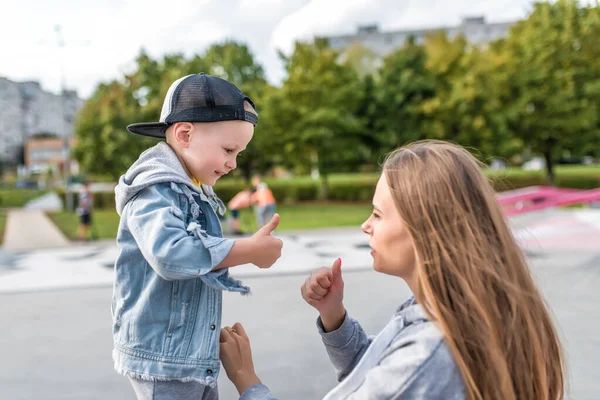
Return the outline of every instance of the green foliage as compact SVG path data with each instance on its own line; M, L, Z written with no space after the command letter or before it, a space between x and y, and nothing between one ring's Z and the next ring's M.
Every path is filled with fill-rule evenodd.
M220 77L233 83L254 102L259 116L259 123L256 127L253 139L249 144L247 148L240 156L238 160L238 168L248 182L254 173L265 169L271 165L269 157L270 152L265 151L269 146L269 138L268 123L262 113L266 101L265 97L272 88L267 84L263 67L255 61L247 45L231 41L227 41L222 44L216 44L209 48L204 58L208 66L208 73Z
M427 109L423 106L435 96L437 83L434 74L426 68L427 55L424 48L416 44L411 38L405 46L388 56L384 61L380 74L380 79L376 96L377 105L375 125L379 135L379 139L385 151L389 151L407 142L424 138L423 127L427 117Z
M322 193L326 198L327 188L327 175L335 170L335 166L354 162L365 154L360 138L364 128L363 121L357 117L358 106L363 95L361 81L356 71L345 65L338 62L339 53L329 47L325 40L316 40L312 43L296 43L294 52L287 62L286 68L288 75L281 87L277 102L269 104L276 110L271 121L276 137L274 141L280 145L287 160L297 165L310 163L311 168L317 168L324 179Z
M86 102L77 119L75 131L78 140L73 152L73 157L78 160L84 170L109 175L115 179L127 170L143 150L157 142L153 139L130 134L124 129L127 125L135 121L134 115L140 115L140 122L151 120L151 118L143 118L144 113L140 105L126 86L116 81L109 84L100 86L92 97Z
M555 2L540 2L535 4L533 12L527 19L516 24L503 47L506 57L503 67L506 72L504 84L512 90L512 101L505 102L506 114L512 117L511 123L514 133L535 152L544 155L547 164L549 180L553 180L553 160L566 150L575 155L585 152L591 143L598 143L600 91L597 83L600 78L598 38L600 27L597 5L592 8L582 7L574 0L559 0Z
M158 142L154 139L130 134L125 129L130 123L158 121L165 95L172 82L183 76L204 71L231 80L251 97L259 98L265 90L266 84L262 67L256 64L246 46L232 42L215 45L208 49L204 57L196 56L187 59L181 54L166 55L159 61L152 59L143 49L137 58L137 68L132 74L125 76L122 80L99 85L95 92L85 104L76 121L75 134L78 140L73 154L86 172L109 175L114 179L119 178L138 157L141 152Z
M501 108L502 85L496 80L489 77L498 76L503 56L493 48L486 51L469 45L461 35L450 41L443 32L428 37L425 46L428 57L427 62L427 69L435 75L436 88L434 97L422 103L423 112L426 116L426 123L421 127L425 137L452 141L462 145L477 149L477 154L484 158L491 156L509 157L522 149L519 142L513 139L505 116Z
M254 173L267 174L274 167L282 167L298 175L307 175L317 170L323 179L316 190L312 181L306 186L281 187L281 198L363 199L364 189L329 184L328 175L342 172L375 171L382 155L408 142L428 138L453 141L470 148L483 161L497 156L519 164L526 155L542 155L546 158L550 180L554 179L554 162L560 157L600 156L600 4L584 6L574 0L559 0L551 2L537 2L529 16L516 24L506 38L480 47L470 44L461 36L449 38L444 32L431 33L421 45L411 38L401 48L382 59L369 49L357 44L342 51L333 50L324 39L296 44L292 54L280 57L287 73L280 88L266 83L264 68L255 59L246 44L229 41L216 44L200 55L170 54L154 60L143 49L138 56L134 71L118 80L99 85L80 113L75 129L78 142L73 154L86 173L107 176L114 180L130 166L144 149L155 144L157 140L130 135L124 128L131 122L157 121L166 91L173 81L184 75L205 71L233 82L255 102L260 117L253 139L238 160L238 169L233 175L248 181ZM543 176L530 181L546 184Z

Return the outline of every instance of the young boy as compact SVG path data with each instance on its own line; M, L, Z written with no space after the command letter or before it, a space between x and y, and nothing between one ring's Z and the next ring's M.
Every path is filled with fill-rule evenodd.
M117 210L121 218L117 238L119 253L115 265L114 293L112 303L114 350L113 355L116 370L129 378L139 399L218 399L216 381L219 371L219 339L223 290L247 293L249 289L228 276L228 268L248 262L267 269L281 256L282 241L269 235L277 226L279 219L277 215L251 238L235 240L223 238L218 215L225 212L224 205L211 188L219 178L236 168L236 157L245 149L252 137L258 118L252 102L232 84L222 79L201 73L180 78L171 85L165 98L159 122L131 124L127 128L130 132L167 140L145 151L121 178L115 190Z

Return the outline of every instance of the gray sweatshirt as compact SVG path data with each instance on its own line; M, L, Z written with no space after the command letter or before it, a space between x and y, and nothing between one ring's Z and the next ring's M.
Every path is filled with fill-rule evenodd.
M354 400L405 399L441 399L452 400L465 399L464 387L461 375L445 342L442 334L433 322L428 320L424 311L411 297L398 310L386 327L376 337L367 337L359 323L347 315L342 324L336 331L325 333L321 320L317 319L317 327L332 363L338 375L339 384L325 396L324 400L350 399ZM277 400L265 385L260 384L249 387L241 396L239 400Z

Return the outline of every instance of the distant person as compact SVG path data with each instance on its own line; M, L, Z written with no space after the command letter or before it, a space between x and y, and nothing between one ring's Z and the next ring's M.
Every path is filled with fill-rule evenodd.
M92 224L93 193L91 191L89 182L85 181L83 184L83 190L79 193L79 197L78 206L76 210L79 217L79 225L78 236L79 240L83 241L87 240L88 236L88 231Z
M256 190L252 193L251 200L252 204L254 204L257 221L257 228L260 229L268 221L272 218L276 210L276 200L271 190L269 189L267 184L263 182L259 182L256 187Z
M562 400L564 395L565 368L563 351L556 328L543 298L533 280L523 254L515 240L496 199L495 194L476 159L461 147L438 141L424 141L402 147L387 158L373 198L373 212L361 228L369 238L374 270L404 280L414 295L401 304L389 323L377 336L368 337L357 321L350 317L343 302L344 287L341 260L336 260L331 268L322 267L312 273L301 287L302 298L319 312L317 327L340 382L324 399L328 400L409 399ZM244 400L273 400L274 396L255 374L249 340L242 325L238 323L221 331L221 359L228 376Z
M229 228L231 233L237 235L241 235L245 233L241 229L240 210L247 208L251 206L251 198L252 194L251 190L243 190L238 193L229 201L228 206L231 215L231 219L229 224Z
M253 176L251 181L252 185L252 192L253 194L256 190L258 186L262 181L261 177L260 175L256 175L254 176Z
M220 371L219 344L223 291L247 293L250 289L228 275L229 267L250 263L268 269L281 255L282 241L270 235L280 220L276 214L269 223L251 237L237 240L223 238L218 215L224 215L225 207L212 188L219 178L235 169L237 155L245 149L253 136L258 117L252 101L231 83L220 78L200 73L180 78L171 85L164 101L160 122L131 124L126 129L135 134L165 139L141 154L139 158L120 179L116 189L116 206L120 219L117 240L119 251L115 264L115 278L112 305L114 349L113 354L115 370L129 378L139 400L218 399L217 380Z

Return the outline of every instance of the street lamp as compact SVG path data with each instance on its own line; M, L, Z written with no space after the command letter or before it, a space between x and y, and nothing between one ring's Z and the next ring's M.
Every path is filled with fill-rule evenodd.
M63 54L61 54L60 61L60 86L61 94L60 92L61 116L61 128L63 136L63 148L64 166L63 173L66 201L66 208L68 212L73 212L73 196L69 189L70 171L71 162L70 159L70 152L69 135L67 131L65 122L66 114L65 99L66 89L64 71L64 63ZM63 39L60 25L56 25L55 29L58 39L58 45L61 49L61 53L64 53L64 49L65 43Z

